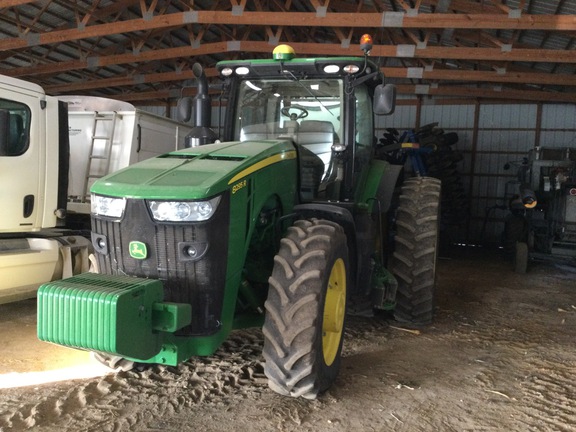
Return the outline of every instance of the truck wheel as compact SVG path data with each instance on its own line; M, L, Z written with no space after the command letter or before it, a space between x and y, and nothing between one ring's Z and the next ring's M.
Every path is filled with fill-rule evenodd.
M526 218L521 215L510 214L505 220L504 235L504 250L508 253L515 253L516 242L525 242L528 236L528 231Z
M514 272L521 274L525 274L527 271L529 256L529 252L527 243L518 241L515 245L514 266Z
M341 226L330 221L312 219L296 221L282 240L279 252L274 259L275 263L272 275L269 280L270 287L266 304L266 316L263 328L264 340L263 354L265 361L264 369L271 389L282 395L314 399L333 384L339 370L344 328L349 267L346 237Z
M432 320L437 253L438 243L441 182L437 179L429 177L408 178L402 186L396 218L395 250L390 261L390 269L398 281L398 287L396 300L395 317L398 321L420 325L429 324Z

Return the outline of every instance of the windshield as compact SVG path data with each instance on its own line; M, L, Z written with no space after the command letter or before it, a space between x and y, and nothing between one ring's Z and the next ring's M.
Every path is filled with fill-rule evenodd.
M340 121L343 96L343 85L341 79L311 79L307 80L265 79L253 79L241 82L239 94L237 114L234 131L236 140L245 141L251 139L273 139L279 136L297 135L303 124L305 128L313 122L317 125L323 124L333 130L335 139L342 134Z

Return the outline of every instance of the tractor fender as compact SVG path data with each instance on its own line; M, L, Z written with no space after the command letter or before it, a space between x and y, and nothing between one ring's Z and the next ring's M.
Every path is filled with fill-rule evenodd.
M356 228L354 219L352 213L346 208L335 205L320 203L308 203L306 204L299 204L294 206L293 212L298 218L305 219L315 218L329 220L338 224L344 229L347 239L351 271L351 281L356 281L358 274L358 260L357 249Z
M366 185L361 197L361 202L367 202L370 206L377 205L376 200L380 206L380 213L386 213L389 209L391 204L394 191L396 187L399 176L403 169L403 165L394 165L382 160L374 160L370 166L367 178Z
M324 219L332 221L342 226L348 238L350 233L354 237L355 229L355 222L352 214L348 209L336 205L320 203L308 203L306 204L299 204L294 206L293 211L294 213L304 219L313 218Z

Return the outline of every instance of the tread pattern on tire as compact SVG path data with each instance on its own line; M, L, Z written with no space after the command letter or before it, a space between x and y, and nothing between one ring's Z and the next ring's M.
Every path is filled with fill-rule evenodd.
M527 272L529 257L529 249L527 243L518 241L515 245L514 258L514 271L520 274L524 274Z
M431 177L408 178L402 186L396 218L395 250L391 258L390 269L398 281L398 287L395 312L395 317L398 321L420 325L428 324L432 321L437 250L438 246L438 230L441 193L441 181Z
M346 239L342 228L337 224L324 220L297 220L281 241L280 250L274 259L275 263L273 272L269 280L270 290L265 304L266 316L263 332L265 339L263 353L265 361L265 372L268 378L270 388L281 395L314 399L332 383L326 381L323 370L327 366L318 364L319 359L323 359L321 327L326 274L331 272L329 256L334 247L346 249ZM339 357L334 366L337 372Z

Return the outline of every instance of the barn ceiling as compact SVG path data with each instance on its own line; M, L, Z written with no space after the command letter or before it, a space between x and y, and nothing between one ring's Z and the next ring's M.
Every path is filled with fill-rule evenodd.
M231 0L227 1L167 0L1 0L0 5L0 73L38 83L50 94L83 94L111 97L139 104L171 103L178 98L184 85L192 79L191 66L199 61L213 77L216 61L227 59L269 57L275 45L285 43L292 45L299 56L360 55L359 42L361 34L370 33L375 43L371 55L381 66L389 82L396 83L401 94L434 98L447 97L542 101L576 103L576 0L357 0Z

